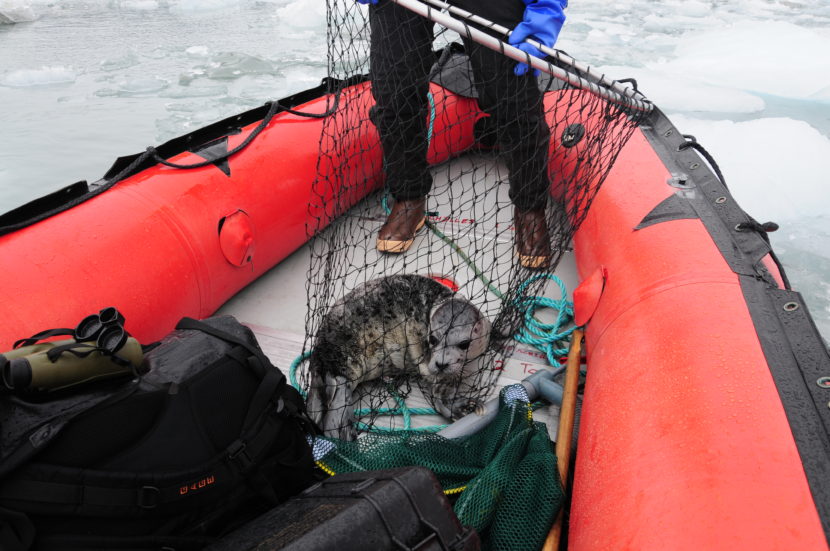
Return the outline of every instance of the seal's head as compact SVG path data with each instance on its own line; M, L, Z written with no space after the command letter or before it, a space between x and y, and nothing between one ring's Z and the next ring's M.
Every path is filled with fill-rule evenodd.
M465 365L481 356L487 349L490 333L490 322L476 307L464 299L453 297L435 304L430 312L428 342L429 360L426 366L427 373L421 373L422 376L433 378L451 378L460 377Z

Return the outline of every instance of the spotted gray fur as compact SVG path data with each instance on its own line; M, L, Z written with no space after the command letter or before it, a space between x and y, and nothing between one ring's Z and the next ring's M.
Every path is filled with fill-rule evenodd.
M476 406L458 392L459 385L486 349L489 341L490 323L468 300L454 295L447 287L428 277L407 274L379 278L363 284L334 304L324 318L316 335L309 361L310 384L307 406L310 415L321 427L326 435L343 439L355 439L356 433L353 422L353 393L359 384L381 378L402 375L416 375L426 382L431 401L442 415L456 419Z

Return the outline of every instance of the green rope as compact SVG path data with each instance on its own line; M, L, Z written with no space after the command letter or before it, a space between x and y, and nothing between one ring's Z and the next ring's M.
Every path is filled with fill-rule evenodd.
M446 427L448 425L437 425L414 428L411 425L411 415L436 415L437 413L433 408L409 408L402 397L393 391L391 393L398 406L394 408L367 408L356 410L354 415L358 418L369 415L384 416L403 416L404 427L400 429L389 427L381 427L358 422L357 425L358 430L380 433L387 432L413 431L420 432L436 432Z
M434 98L431 92L428 92L427 96L428 98L430 109L430 115L428 124L427 135L427 148L430 145L433 137L434 125L436 117L436 108Z
M301 363L308 360L311 354L311 350L297 357L292 363L289 368L289 377L290 383L301 395L305 400L307 397L307 392L304 391L296 376L296 373Z
M402 416L404 424L403 429L376 427L360 422L356 424L358 430L374 432L415 431L437 432L448 425L436 425L413 428L411 422L411 415L440 415L434 408L409 408L404 399L394 392L390 392L398 405L393 408L380 408L374 409L370 408L356 409L354 413L357 419L368 415L387 416ZM289 382L301 395L305 399L307 395L299 381L297 375L300 365L310 358L311 350L298 356L291 364L289 368Z

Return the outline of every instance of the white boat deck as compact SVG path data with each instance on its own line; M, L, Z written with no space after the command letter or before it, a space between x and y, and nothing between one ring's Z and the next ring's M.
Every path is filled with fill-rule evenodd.
M435 181L428 205L434 227L453 240L480 266L496 266L496 270L509 270L509 262L494 263L492 259L513 254L512 208L507 195L506 171L486 155L471 154L439 166L434 171ZM348 258L350 269L346 285L385 275L406 272L449 277L461 286L460 292L477 304L492 320L501 304L456 253L438 235L426 228L420 231L412 248L403 255L379 254L374 247L377 232L385 217L379 195L373 195L353 208L345 218L335 222L325 232L334 231L336 224L352 222L348 239L355 245ZM306 244L225 304L217 314L231 314L253 329L264 351L286 375L290 365L302 354L308 305L307 284L312 246ZM515 383L548 365L545 354L533 347L512 342L492 395L497 395L501 387ZM569 300L578 280L572 251L565 251L555 273L566 285ZM555 437L558 407L545 407L535 412L536 419L547 423L551 436ZM445 424L449 421L438 416L414 416L413 426ZM548 281L543 296L561 299L561 289L552 281ZM426 402L414 391L407 401L408 407L426 407ZM556 312L542 310L537 313L540 320L551 323ZM386 418L388 423L399 426L399 418ZM364 266L361 271L354 270L354 266ZM499 274L489 273L496 280Z

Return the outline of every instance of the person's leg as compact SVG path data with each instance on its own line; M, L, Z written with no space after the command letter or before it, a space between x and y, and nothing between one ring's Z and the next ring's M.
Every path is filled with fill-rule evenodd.
M377 247L384 252L404 252L411 245L416 231L424 224L425 198L431 187L432 181L426 158L427 146L428 73L434 60L432 55L433 23L391 2L382 0L378 5L370 7L371 45L370 55L372 91L376 104L371 117L377 128L383 149L387 188L395 200L391 213L379 233Z
M550 133L544 117L542 96L535 78L531 75L517 76L512 72L516 62L481 46L472 47L471 57L479 91L479 104L494 119L499 149L508 169L510 181L510 198L518 209L524 211L540 209L546 207L549 190L547 171Z
M544 117L543 95L532 72L522 76L516 76L513 71L517 62L477 44L465 40L474 72L480 107L494 119L500 153L508 169L510 181L509 195L515 207L514 221L516 232L516 241L520 262L528 268L541 268L547 266L551 255L550 242L545 215L550 185L548 177L548 152L550 132ZM506 26L513 27L517 23L500 22ZM482 16L488 18L484 10L478 10Z

